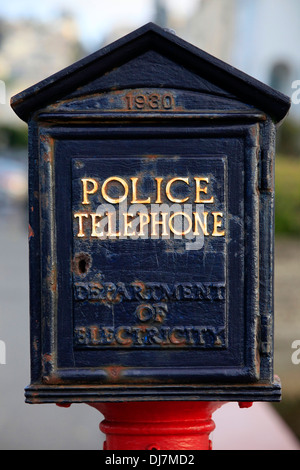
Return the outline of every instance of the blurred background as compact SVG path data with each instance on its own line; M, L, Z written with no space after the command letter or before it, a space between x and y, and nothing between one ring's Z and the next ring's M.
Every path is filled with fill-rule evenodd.
M174 30L177 35L230 64L293 98L291 112L278 131L276 165L275 344L275 372L282 379L283 397L281 404L256 404L250 409L240 410L236 404L226 405L215 414L216 430L213 437L214 449L258 449L269 450L300 449L300 356L292 345L297 340L300 348L300 45L300 0L159 0L55 0L11 0L0 4L0 244L2 268L0 272L0 449L101 449L104 440L97 426L103 417L87 405L73 405L68 409L59 408L54 405L29 405L24 403L23 389L29 382L29 312L28 289L27 204L27 126L15 116L9 105L10 97L19 92L150 21Z

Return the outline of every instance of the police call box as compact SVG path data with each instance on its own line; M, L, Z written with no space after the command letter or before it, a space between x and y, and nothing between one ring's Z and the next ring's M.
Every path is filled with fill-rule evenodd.
M29 186L31 381L25 393L29 403L152 400L276 401L280 399L281 387L273 372L273 342L274 156L276 128L288 112L290 103L287 97L191 45L169 32L150 23L13 97L11 104L14 110L29 125Z

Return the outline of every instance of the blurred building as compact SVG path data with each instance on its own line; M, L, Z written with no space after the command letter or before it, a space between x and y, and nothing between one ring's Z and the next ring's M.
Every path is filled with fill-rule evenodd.
M199 0L199 4L197 9L182 31L185 38L207 52L230 64L269 85L289 96L293 94L292 83L300 78L300 0ZM293 106L291 113L300 119L300 106Z
M172 2L165 0L153 0L153 17L148 19L164 27L174 29L178 35L206 51L254 77L291 96L294 91L291 84L300 78L300 4L299 0L200 0L189 18L185 15L179 15L172 7ZM78 27L73 17L69 14L63 13L56 20L45 23L27 19L11 22L0 19L0 80L6 83L8 97L16 93L60 70L85 54L80 45ZM132 30L129 21L125 17L121 24L108 34L102 45L109 43ZM292 114L300 118L300 105L293 107ZM0 122L3 121L3 108L0 108ZM17 124L16 118L11 114L11 118Z
M5 83L6 89L7 101L9 101L9 97L19 92L43 79L69 65L83 55L79 41L79 35L76 22L70 14L66 13L62 13L56 20L47 23L29 19L19 20L12 23L0 18L0 80ZM0 122L8 124L11 122L15 125L19 124L13 115L14 114L9 112L9 102L6 106L1 106L0 115Z

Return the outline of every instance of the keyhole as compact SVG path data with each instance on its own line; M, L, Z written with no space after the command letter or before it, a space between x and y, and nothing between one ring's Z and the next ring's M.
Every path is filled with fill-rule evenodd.
M92 262L91 256L87 253L77 253L74 258L73 261L73 266L74 272L78 275L83 275L87 274L91 266L91 262Z
M80 273L83 274L87 271L86 270L87 264L85 259L81 259L78 264L78 268Z

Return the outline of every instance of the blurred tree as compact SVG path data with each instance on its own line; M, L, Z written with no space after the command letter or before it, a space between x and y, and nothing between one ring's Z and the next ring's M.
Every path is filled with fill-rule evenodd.
M284 155L296 157L300 158L300 123L292 118L287 118L283 123L278 129L277 140L277 152Z

